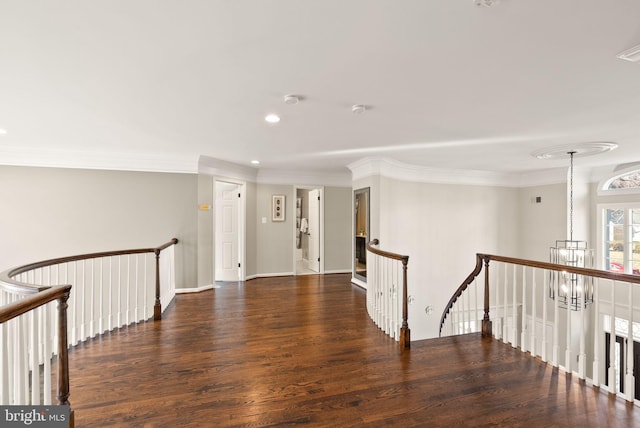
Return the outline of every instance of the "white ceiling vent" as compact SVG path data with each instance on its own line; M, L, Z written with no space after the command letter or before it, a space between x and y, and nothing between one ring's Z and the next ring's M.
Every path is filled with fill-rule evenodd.
M624 51L617 55L617 58L628 61L637 63L640 62L640 45L637 45L633 47Z

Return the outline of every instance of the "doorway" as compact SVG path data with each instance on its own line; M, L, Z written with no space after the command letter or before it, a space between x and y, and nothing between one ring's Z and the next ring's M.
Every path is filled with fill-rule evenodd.
M215 236L214 281L240 281L243 277L243 265L244 251L243 230L244 206L242 197L244 188L244 184L216 180L214 188L215 198L215 207L214 226Z
M367 279L367 260L366 243L369 238L370 212L369 198L370 192L370 188L362 188L354 191L354 257L353 274L355 278L366 283Z
M294 271L295 275L321 274L324 270L323 266L324 262L322 255L324 242L323 243L324 229L323 224L324 220L323 215L323 188L299 187L294 187L295 201L294 260Z

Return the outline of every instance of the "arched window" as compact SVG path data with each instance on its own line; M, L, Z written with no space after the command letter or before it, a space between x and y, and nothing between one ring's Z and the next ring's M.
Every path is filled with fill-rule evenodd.
M628 189L633 188L640 188L640 170L636 170L617 177L610 181L607 188L604 190Z

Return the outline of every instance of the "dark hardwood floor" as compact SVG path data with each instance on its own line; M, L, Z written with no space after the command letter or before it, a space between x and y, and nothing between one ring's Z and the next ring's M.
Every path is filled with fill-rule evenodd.
M412 349L402 355L398 346L375 327L365 312L365 292L349 284L349 275L313 276L261 279L240 283L227 283L221 288L197 294L179 295L161 322L149 322L120 330L80 346L70 352L71 402L75 410L77 427L134 426L167 427L285 426L300 425L336 427L362 426L425 427L475 426L603 426L640 426L639 410L497 341L481 339L477 334L412 343Z

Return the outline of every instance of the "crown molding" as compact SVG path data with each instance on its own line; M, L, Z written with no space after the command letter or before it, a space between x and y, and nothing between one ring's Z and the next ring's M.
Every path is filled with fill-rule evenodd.
M461 184L485 186L497 186L512 187L519 177L512 174L470 170L439 169L409 164L388 158L365 158L347 165L352 172L352 179L356 180L377 175L398 180L442 184Z
M26 148L0 147L0 165L63 168L153 172L184 173L197 173L197 160L190 156L161 154L119 153L91 152L68 150L57 150Z
M243 181L256 182L258 170L256 168L218 159L207 156L201 155L198 161L198 172L204 174L229 178Z
M566 183L567 177L567 168L559 168L519 173L504 173L487 171L444 169L433 168L409 164L388 158L365 158L347 165L352 172L353 180L356 180L376 175L399 180L440 184L455 184L506 187L528 187L553 184Z
M319 172L291 170L260 169L258 172L258 183L271 184L290 184L315 186L319 185L339 187L351 187L352 183L351 173L349 171L341 172Z
M205 156L200 156L198 164L198 172L204 174L264 184L302 185L317 186L319 185L341 187L351 187L351 175L347 170L343 173L339 172L320 172L279 169L260 169L255 167L251 167Z

